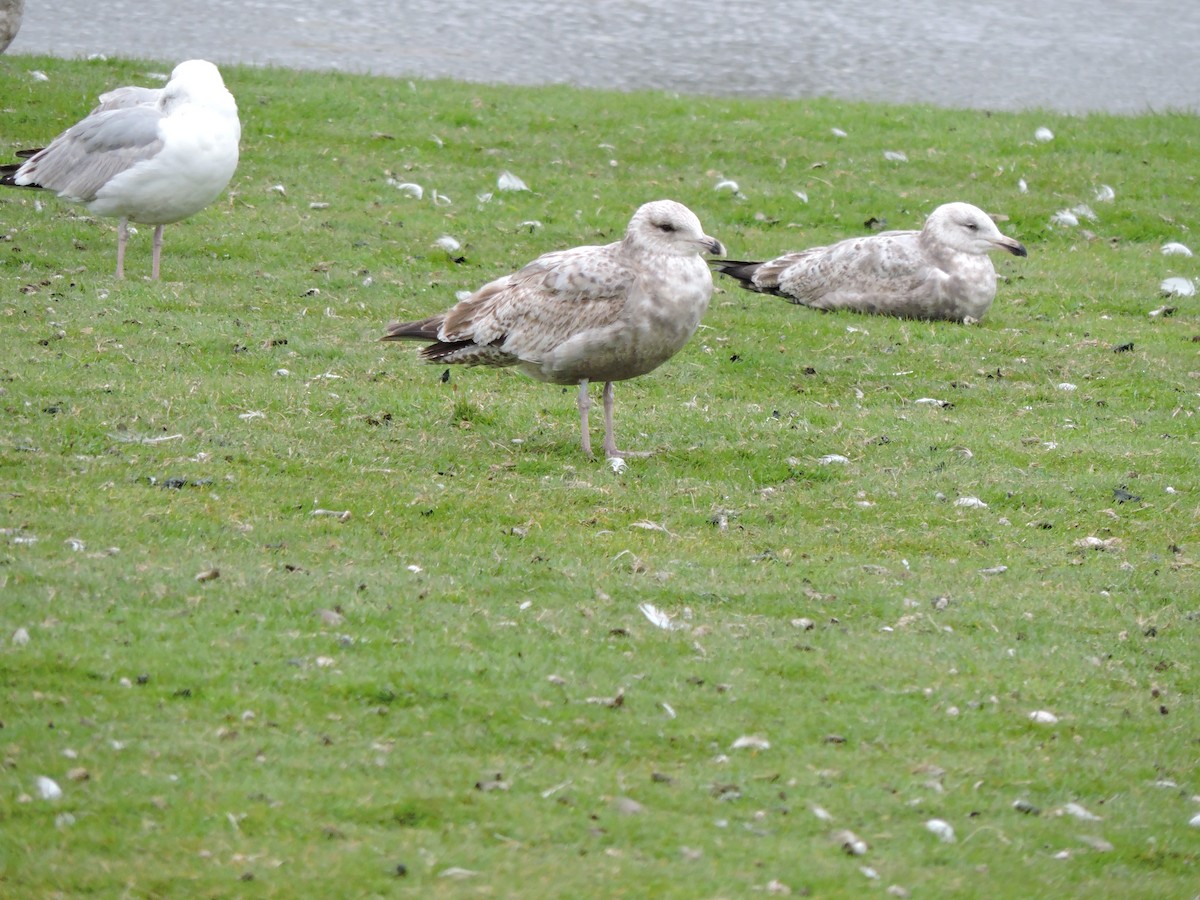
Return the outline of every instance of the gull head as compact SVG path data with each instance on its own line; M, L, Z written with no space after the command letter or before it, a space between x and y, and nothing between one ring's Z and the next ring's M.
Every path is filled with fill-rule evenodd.
M1002 249L1017 256L1027 256L1027 250L1020 242L1001 233L992 219L981 208L962 202L955 202L941 205L929 215L922 232L931 236L939 243L959 252L980 255L986 254L993 250Z
M179 63L173 70L160 98L160 106L168 113L171 107L180 102L193 102L224 111L233 111L236 115L236 104L227 89L217 66L207 60L193 59Z
M705 234L697 216L684 205L672 200L659 200L644 204L635 213L628 226L625 238L626 243L642 252L679 256L687 256L705 253L723 255L727 252L720 241Z

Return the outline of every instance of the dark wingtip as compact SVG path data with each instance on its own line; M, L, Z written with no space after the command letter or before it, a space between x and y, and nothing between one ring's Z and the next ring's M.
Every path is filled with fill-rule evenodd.
M736 279L743 288L754 291L762 291L755 283L753 279L758 269L763 263L759 261L751 261L720 259L713 259L708 261L711 267L720 273Z
M710 266L723 274L727 274L737 277L743 277L734 273L750 270L749 274L752 274L752 270L762 265L762 261L752 261L725 259L710 259L708 261Z
M384 335L378 339L381 341L418 340L425 340L434 341L438 340L438 333L445 317L438 315L423 320L406 322L394 321L388 324Z
M16 165L5 165L0 167L0 185L23 189L32 189L39 190L44 189L44 186L36 182L31 182L20 184L16 182L17 173L22 166Z
M34 183L20 185L16 183L15 176L26 163L12 163L0 164L0 185L14 187L41 188L41 185ZM18 150L15 154L19 159L28 160L42 151L42 148Z
M393 341L402 339L399 330L406 324L396 321L388 324L384 335L377 340L382 341Z

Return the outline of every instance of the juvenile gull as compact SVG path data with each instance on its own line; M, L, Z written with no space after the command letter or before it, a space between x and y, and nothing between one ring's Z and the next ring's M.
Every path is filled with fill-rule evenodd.
M990 307L996 292L996 273L987 253L1000 248L1023 258L1028 252L1020 242L1002 234L988 215L973 205L956 201L934 209L920 231L890 231L792 253L764 262L717 260L712 264L721 272L736 278L747 290L778 295L791 302L823 310L843 309L905 318L970 322L980 320Z
M613 433L613 383L648 373L676 354L694 333L709 303L713 287L711 274L700 253L725 254L723 244L704 233L697 217L686 207L669 199L643 204L632 217L623 240L602 246L584 246L544 254L514 273L492 281L444 312L420 321L390 324L382 340L422 340L432 342L419 353L427 363L515 367L533 379L556 384L578 384L583 452L592 456L588 424L589 381L602 381L605 425L603 448L606 458L648 454L619 451Z
M209 205L228 184L237 166L240 125L235 100L226 88L217 67L205 60L188 60L177 65L164 88L123 87L100 95L100 103L82 120L55 138L44 150L20 152L24 163L0 166L0 185L49 189L64 199L84 204L97 216L119 217L116 277L123 277L128 220L154 226L152 278L159 278L163 226L184 219Z

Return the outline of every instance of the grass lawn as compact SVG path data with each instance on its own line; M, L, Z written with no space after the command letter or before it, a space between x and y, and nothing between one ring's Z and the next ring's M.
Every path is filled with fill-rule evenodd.
M3 896L639 896L1192 897L1200 883L1200 716L1197 456L1200 332L1195 298L1161 298L1163 278L1200 276L1195 258L1160 253L1169 240L1197 247L1196 116L1074 117L810 101L723 99L490 86L225 67L244 125L241 164L229 191L208 210L166 230L162 282L149 282L150 227L131 239L124 282L115 281L115 225L45 194L0 192L0 888ZM686 203L735 258L760 258L886 227L915 229L939 202L964 199L993 212L1030 257L997 256L999 297L979 327L816 313L721 282L701 330L673 361L616 391L618 442L656 453L619 473L580 454L574 392L508 372L420 365L415 346L377 343L389 319L422 317L547 250L617 239L637 205L663 196ZM173 64L3 56L1 156L45 142L90 109L99 93ZM1055 213L1084 204L1079 226L1051 225ZM503 171L522 178L530 191L499 191ZM662 629L638 608L647 603L671 619Z

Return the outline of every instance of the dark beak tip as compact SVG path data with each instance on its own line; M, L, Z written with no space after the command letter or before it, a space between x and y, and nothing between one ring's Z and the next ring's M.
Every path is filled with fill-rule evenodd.
M708 252L717 256L725 256L727 252L725 246L718 240L712 239L709 245Z
M1026 248L1023 244L1017 243L1014 247L1010 248L1010 251L1013 255L1021 257L1027 257L1028 253Z

